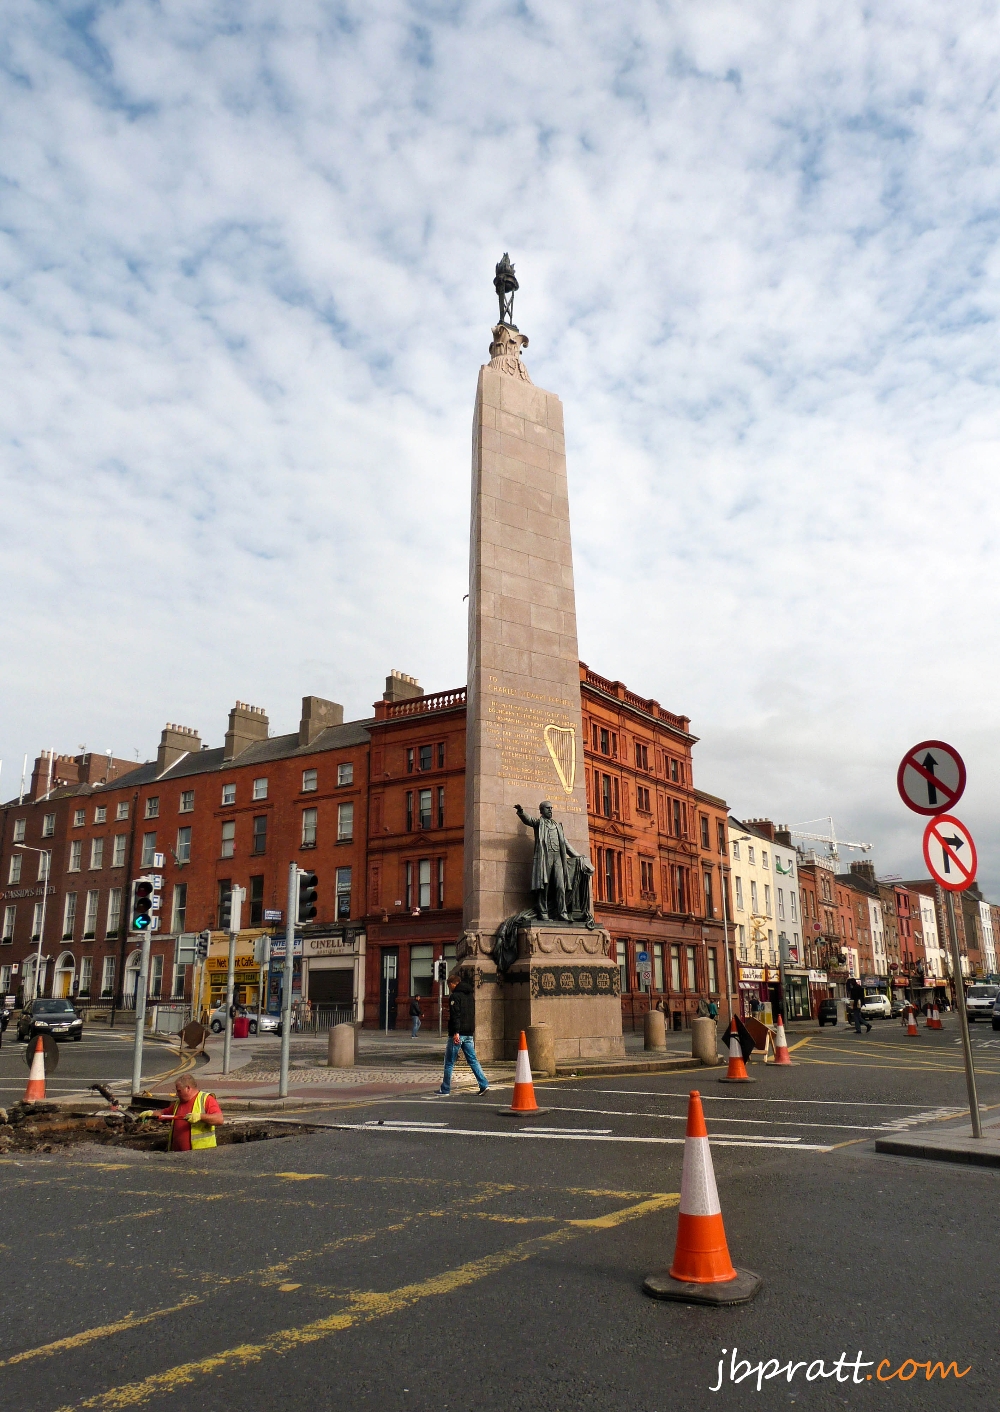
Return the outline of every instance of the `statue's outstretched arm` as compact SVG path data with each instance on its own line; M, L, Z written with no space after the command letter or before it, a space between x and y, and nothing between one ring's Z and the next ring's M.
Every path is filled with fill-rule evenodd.
M521 805L518 804L513 807L518 816L525 825L533 828L537 827L540 822L540 818L531 816L526 813Z

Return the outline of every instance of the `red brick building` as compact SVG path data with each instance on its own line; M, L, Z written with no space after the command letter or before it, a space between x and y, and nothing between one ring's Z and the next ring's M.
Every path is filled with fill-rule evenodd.
M396 1023L398 1000L416 995L436 1014L435 958L452 958L462 925L465 734L465 688L425 696L413 680L393 672L371 718L346 724L338 704L306 696L298 731L273 737L264 709L237 702L222 746L209 748L192 728L167 725L155 759L139 766L92 756L39 758L29 799L4 804L0 845L0 983L10 995L31 989L44 898L43 988L99 1004L134 993L138 939L129 933L130 884L138 876L154 873L162 879L161 903L151 943L150 995L191 997L191 969L178 964L177 937L209 929L221 952L234 885L246 889L236 976L241 999L253 1000L257 978L249 956L254 938L269 930L284 935L289 861L318 874L317 918L303 927L304 956L296 962L295 994L318 1004L363 1004L366 1024ZM720 890L726 856L726 804L694 788L690 722L580 665L596 915L612 934L621 971L624 1025L638 1025L649 1006L662 1001L674 1027L686 1026L702 998L716 998L724 1014L727 983ZM15 848L21 842L50 853L48 879L37 877L39 856ZM269 1001L277 1000L277 975L272 973ZM650 983L638 960L649 956ZM223 975L216 965L214 999Z

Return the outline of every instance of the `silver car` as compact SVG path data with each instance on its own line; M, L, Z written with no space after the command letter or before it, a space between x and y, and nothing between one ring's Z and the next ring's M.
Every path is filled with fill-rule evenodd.
M969 1020L987 1019L992 1020L994 1004L1000 991L1000 987L992 984L975 984L970 987L966 993L966 1007Z
M281 1031L281 1021L280 1016L263 1013L259 1016L254 1012L242 1007L237 1007L237 1014L250 1020L250 1034L254 1035L258 1033L274 1033L280 1035ZM210 1029L216 1034L222 1033L226 1027L226 1007L224 1003L218 1006L211 1013L209 1020Z

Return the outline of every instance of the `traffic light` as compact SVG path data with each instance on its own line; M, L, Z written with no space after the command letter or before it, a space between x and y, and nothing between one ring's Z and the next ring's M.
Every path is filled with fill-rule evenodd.
M151 914L153 903L153 883L148 879L144 878L133 881L133 893L131 913L132 919L130 929L141 932L151 929Z
M433 966L433 980L440 983L446 982L447 978L449 966L447 959L442 957L434 961Z
M232 912L232 889L228 888L220 897L219 922L219 929L228 932L230 928Z
M317 914L316 902L317 896L318 876L312 872L301 872L299 876L299 889L298 922L303 923L314 919Z
M207 959L211 933L206 930L198 934L196 940L196 958L201 961Z

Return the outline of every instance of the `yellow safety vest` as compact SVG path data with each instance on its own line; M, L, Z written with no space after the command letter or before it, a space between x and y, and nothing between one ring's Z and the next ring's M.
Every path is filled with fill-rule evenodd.
M200 1121L205 1101L208 1095L198 1091L189 1118L192 1150L200 1149L213 1148L217 1145L214 1125ZM175 1100L172 1112L176 1113L179 1105Z

